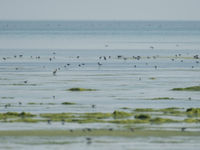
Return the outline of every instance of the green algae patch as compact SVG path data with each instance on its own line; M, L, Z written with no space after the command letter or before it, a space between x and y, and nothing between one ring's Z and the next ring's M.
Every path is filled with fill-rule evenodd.
M150 99L152 100L173 100L175 98L165 97L159 97L155 98Z
M139 114L135 115L136 120L137 119L146 120L151 118L152 117L148 114Z
M56 105L56 103L47 103L47 105Z
M30 102L26 104L30 105L36 105L38 103Z
M9 113L0 113L0 119L14 118L17 118L19 114L18 113L14 114L16 113L7 112Z
M114 118L124 118L132 116L134 114L122 111L114 111L112 114Z
M62 105L75 105L77 103L69 102L63 102Z
M1 99L14 99L14 97L1 97Z
M185 131L185 132L170 130L166 131L162 130L136 130L132 131L128 130L113 130L111 131L107 129L92 129L89 131L82 129L84 130L14 130L10 131L3 130L5 131L0 131L0 136L39 136L37 137L44 136L52 137L59 136L80 137L83 136L83 137L88 136L100 136L127 137L162 137L185 136L200 136L200 132Z
M180 88L174 88L171 90L176 91L200 91L200 86L190 86L192 87Z
M163 113L165 115L181 116L185 115L185 112L183 111L178 111L182 108L171 107L171 108L156 109L148 108L139 108L134 110L134 112L147 112L145 113L158 112Z
M85 113L80 115L81 118L95 119L104 119L109 118L113 116L111 113L102 113L99 112L95 113Z
M153 123L159 124L164 123L177 123L181 121L179 121L167 118L162 118L156 117L158 118L151 119L150 122Z
M127 110L128 109L132 109L128 107L121 107L123 108L119 108L122 109Z
M186 114L189 116L200 116L200 108L189 108L186 110Z
M173 114L178 113L183 113L181 112L185 113L182 111L178 111L183 108L174 107L170 107L170 108L155 109L149 108L138 108L133 111L136 112L150 112L148 113L152 112L156 112L171 113L175 113Z
M64 120L67 122L80 123L80 124L85 123L103 123L107 122L103 120L88 118L90 119L70 119Z
M16 112L6 112L8 113L4 113L3 115L10 116L17 116L17 118L20 114Z
M145 108L140 108L136 109L136 112L128 112L115 110L113 113L104 113L100 112L84 113L42 113L38 115L25 112L17 113L19 112L14 112L0 113L0 120L6 122L23 122L32 123L48 121L62 122L85 123L104 123L125 124L144 124L159 123L157 124L166 123L197 123L199 122L199 118L195 118L200 116L200 108L188 108L186 111L185 109L181 110L179 110L183 108L172 107L170 108L157 109ZM173 116L182 116L186 117L188 116L189 117L184 120L173 120L168 117L172 117ZM160 118L160 116L167 116L168 118ZM159 114L159 119L154 117L158 117Z
M165 114L169 114L175 116L173 115L180 116L185 115L185 112L181 111L178 110L182 108L172 107L171 108L167 108L161 109L159 111L164 113Z
M0 119L10 118L23 117L35 117L36 115L30 113L22 112L21 113L15 112L9 112L5 113L1 113L0 115Z
M96 91L96 89L92 89L82 88L71 88L67 90L70 91Z
M14 122L18 122L31 123L36 123L42 121L38 119L27 118L22 119L10 120L11 121L8 121L13 123Z
M69 122L85 123L96 122L100 122L105 123L106 121L102 119L107 119L112 118L116 119L117 118L126 118L132 116L133 114L127 112L119 111L115 111L112 113L103 113L99 112L91 113L48 113L40 114L40 117L45 118L51 119L53 121L60 121L64 119L67 119L64 121Z
M122 124L142 124L149 123L149 120L133 119L120 120L122 119L118 120L112 120L107 122L109 123Z
M63 119L70 118L75 118L74 114L72 113L44 113L39 115L41 116L39 117L51 119L53 121L59 121Z
M200 123L200 119L195 119L189 118L187 119L186 119L182 122L189 123Z
M26 104L30 105L56 105L56 103L40 103L39 103L30 102Z
M35 117L37 115L33 114L24 112L19 113L19 116L22 117Z
M150 108L138 108L133 111L137 112L157 112L157 110Z
M155 77L151 77L148 79L152 80L156 80L156 78Z

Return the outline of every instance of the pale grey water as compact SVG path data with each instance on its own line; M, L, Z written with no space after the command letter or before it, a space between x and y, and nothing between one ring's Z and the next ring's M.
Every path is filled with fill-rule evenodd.
M177 92L169 90L176 87L184 87L200 85L200 64L196 63L197 59L191 59L195 55L200 55L200 22L88 22L9 22L5 21L0 23L0 112L6 112L10 111L19 112L25 111L37 114L42 113L71 112L112 112L123 107L138 108L156 108L179 107L186 109L192 107L200 107L200 92ZM118 145L119 138L105 138L108 143L103 141L99 143L97 142L102 140L100 136L94 144L87 145L84 138L70 139L76 143L67 144L71 149L102 149L102 146L108 149L112 148L119 149L137 149L158 149L164 144L157 142L151 142L158 139L130 139L122 138ZM54 123L50 126L45 123L28 124L26 123L0 123L0 130L38 129L77 129L89 127L95 128L112 127L116 128L116 125L106 124L68 124L63 126L59 123ZM180 143L175 145L174 140L165 143L165 149L170 149L173 145L175 149L197 149L198 144L196 138L182 137L173 138ZM25 144L21 138L16 140L9 137L1 137L1 149L27 149L32 143ZM32 149L53 149L55 148L64 149L66 144L55 144L49 146L44 139L44 143L32 147ZM71 92L65 90L73 87L77 87L97 89L97 91L81 92ZM157 125L155 128L167 129L176 129L182 126L174 123L173 125ZM186 124L190 130L199 130L199 124ZM157 97L173 97L175 100L149 100ZM77 105L71 105L65 106L60 104L67 101L77 103ZM175 61L170 60L177 54L181 54L181 58L177 58ZM132 59L132 56L143 56L140 60ZM39 105L39 103L56 103L54 105ZM57 68L60 68L55 76L51 73ZM35 139L30 137L30 141L40 142L40 139ZM3 108L6 103L11 103L11 107ZM106 56L107 60L99 59L100 56ZM29 82L25 85L18 85L27 80ZM49 140L63 142L59 138ZM121 55L128 60L116 58ZM13 141L13 145L9 145L6 141ZM92 104L96 105L95 109L90 108ZM37 105L30 105L27 103L38 103ZM98 67L98 62L102 63L102 66ZM159 57L153 60L153 56ZM153 76L156 80L150 80ZM157 141L162 141L167 139L160 139ZM20 59L19 55L24 55ZM35 58L40 55L40 59ZM147 56L152 57L147 60ZM53 61L48 61L50 57ZM86 64L78 67L82 63ZM23 105L18 105L20 101ZM1 59L5 56L6 60ZM79 60L76 56L80 56ZM66 65L70 62L70 66ZM187 99L191 96L191 100Z
M82 150L89 149L95 149L100 150L104 149L108 150L111 149L122 150L120 149L127 150L138 150L142 149L147 150L151 149L160 150L160 149L167 150L174 149L172 150L177 150L188 149L195 150L199 148L199 137L190 137L190 139L183 137L176 137L164 138L164 142L162 138L152 138L146 137L140 138L142 137L134 138L129 138L111 137L113 138L107 137L95 137L91 139L93 143L89 144L87 144L86 137L66 137L60 136L62 137L55 137L51 138L47 137L40 137L38 140L38 137L22 137L18 138L12 137L6 137L0 141L4 142L4 146L0 145L1 150L2 149L15 149L20 149L25 150L30 148L35 150L40 149L48 149L52 150L57 149L63 150L68 149L78 149ZM13 146L10 145L11 141Z

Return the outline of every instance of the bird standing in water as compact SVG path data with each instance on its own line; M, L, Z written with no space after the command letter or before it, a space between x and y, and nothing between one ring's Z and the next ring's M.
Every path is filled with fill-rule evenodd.
M56 68L53 72L54 77L55 76L57 71L57 70Z

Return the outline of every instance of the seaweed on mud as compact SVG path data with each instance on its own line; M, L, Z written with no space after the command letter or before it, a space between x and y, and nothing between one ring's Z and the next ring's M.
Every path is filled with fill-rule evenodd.
M34 136L41 137L39 136L54 137L63 136L74 137L96 136L95 137L101 136L128 137L160 137L185 136L185 137L190 136L194 136L198 137L200 136L200 132L191 132L193 131L184 132L172 130L166 130L168 131L162 130L147 130L137 129L133 132L130 131L130 129L124 130L119 130L121 129L116 130L100 129L91 129L89 130L85 129L79 130L81 129L77 129L75 130L66 130L10 130L0 131L0 136L14 136L18 137L23 136Z
M165 114L178 115L184 115L184 112L182 111L177 110L182 108L172 107L171 107L169 108L160 109L159 111L164 113Z
M162 123L175 123L180 122L180 121L167 118L163 118L157 117L158 118L151 119L150 122L153 123L161 124Z
M132 109L128 107L121 107L123 108L119 108L122 109L127 110L128 109Z
M122 111L117 111L115 110L112 114L114 118L124 118L132 116L134 114L126 112Z
M14 99L14 97L1 97L1 99Z
M136 117L134 118L144 120L149 119L152 117L148 114L138 114L134 116Z
M200 123L200 119L198 119L188 118L183 121L183 122L188 123Z
M176 91L200 91L200 86L190 86L192 87L180 88L174 88L171 90Z
M51 120L52 121L61 121L79 123L105 123L126 124L136 124L141 123L145 124L156 123L160 124L163 123L196 123L200 122L200 118L196 118L200 115L200 108L189 108L185 111L180 111L181 108L172 107L170 108L157 109L145 108L139 108L134 111L136 112L127 112L115 110L113 113L91 112L93 113L43 113L38 116L38 115L33 114L26 112L20 112L22 113L14 112L0 113L0 119L1 121L10 122L32 122L32 123ZM157 113L158 111L159 115L176 116L180 116L184 115L189 117L191 118L186 118L185 120L175 120L168 118L162 118L160 117L154 118ZM37 118L32 118L35 117L40 117L39 119ZM146 112L146 114L144 113L142 112ZM135 119L132 118L135 117Z
M150 108L138 108L133 111L137 112L156 112L157 110Z
M36 123L42 121L38 119L26 118L19 118L21 119L11 120L8 122L19 122L32 123Z
M180 116L178 115L182 115L186 114L182 111L177 110L182 108L172 107L170 108L165 108L159 109L145 108L138 108L133 111L138 112L150 112L148 113L153 112L160 112L164 114L173 115L174 116L175 115Z
M62 105L75 105L77 103L69 102L63 102Z
M118 120L111 120L107 122L109 123L122 124L140 124L149 123L149 120L133 119L120 120L122 119Z
M155 80L157 78L153 77L148 78L151 80Z
M72 113L42 113L44 114L40 114L40 117L44 118L48 118L55 121L58 121L62 119L69 118L75 118L74 114Z
M30 102L26 104L30 105L36 105L38 103Z
M21 113L15 112L9 112L5 113L1 113L0 115L0 118L9 118L22 117L35 117L36 115L30 113L22 112Z
M187 115L192 117L193 116L200 116L200 108L188 108L186 111L186 113Z
M112 114L110 113L103 113L98 112L94 113L84 113L79 116L82 118L95 119L104 119L112 117Z
M150 99L152 100L173 100L175 98L165 97L159 97L155 98Z
M64 121L68 122L81 123L103 123L107 121L96 119L91 118L87 118L85 119L68 119Z
M22 112L18 114L20 115L18 116L23 117L35 117L37 115L26 112Z

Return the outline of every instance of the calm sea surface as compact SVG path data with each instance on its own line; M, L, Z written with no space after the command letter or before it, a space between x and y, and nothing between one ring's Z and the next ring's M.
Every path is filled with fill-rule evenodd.
M71 112L75 113L96 112L112 112L115 110L119 110L124 107L134 108L159 108L178 107L186 109L192 107L200 107L200 92L176 92L171 90L172 88L193 86L200 85L200 66L199 59L194 59L195 54L200 56L200 22L183 22L135 21L0 21L0 112L30 112L35 114L46 113L52 113ZM46 123L0 123L0 130L39 129L78 129L88 127L97 128L115 126L102 124L78 124L72 123L64 126L59 123L55 123L50 126ZM91 148L101 149L103 146L108 149L115 147L115 149L127 149L133 146L139 149L159 149L162 144L151 142L154 140L145 138L142 140L136 139L132 141L129 139L122 139L119 145L113 145L120 139L112 138L110 142L102 144L96 142ZM20 149L25 149L32 144L31 140L39 140L30 137L28 144L22 143L23 139L6 138L0 137L0 149L15 149L16 145ZM192 141L176 138L179 143L176 149L186 149L191 148L195 149L195 143L199 146L195 138ZM88 149L88 146L83 143L81 138L77 138L75 143L70 145L71 149ZM73 87L90 88L98 91L78 92L71 92L66 90ZM36 149L52 149L56 148L41 143ZM158 127L173 129L181 125L175 124L173 125L164 125ZM173 98L173 100L152 100L152 98L167 97ZM192 129L199 130L198 124L185 125ZM77 105L62 105L63 102L72 102ZM169 142L165 148L168 149L174 144ZM5 142L10 140L14 143L11 146ZM64 145L55 145L61 149L65 149ZM39 139L46 143L50 139ZM5 104L11 104L10 107L5 108ZM53 71L57 69L57 73L53 76ZM90 107L93 105L97 106L94 108ZM35 102L35 106L30 104ZM57 138L52 140L62 140ZM101 138L96 140L101 142Z

